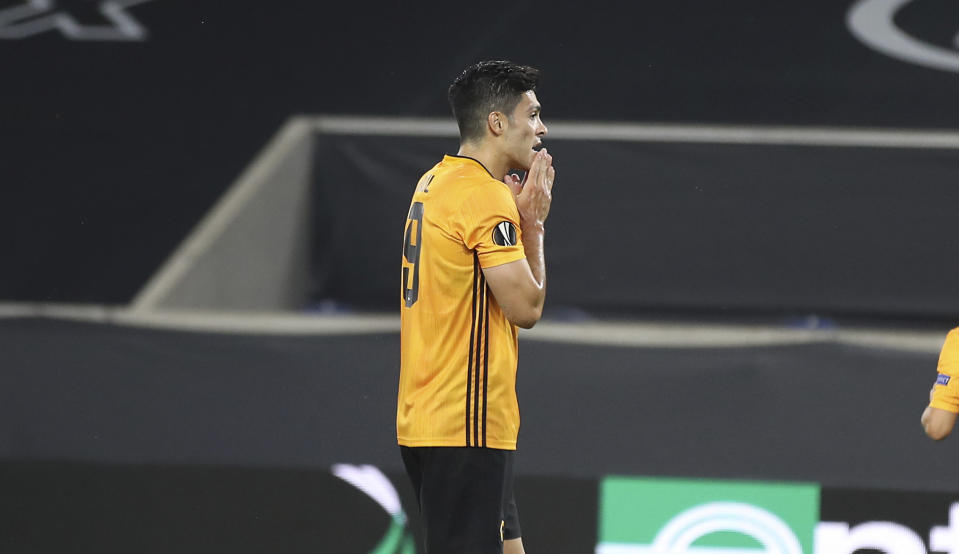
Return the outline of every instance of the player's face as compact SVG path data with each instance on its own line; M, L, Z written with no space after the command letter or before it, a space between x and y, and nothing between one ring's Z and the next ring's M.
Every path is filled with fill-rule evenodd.
M540 105L533 91L527 91L522 96L509 118L509 124L505 135L507 152L511 161L510 169L525 170L530 168L536 152L542 144L542 139L547 133L547 128L540 118Z

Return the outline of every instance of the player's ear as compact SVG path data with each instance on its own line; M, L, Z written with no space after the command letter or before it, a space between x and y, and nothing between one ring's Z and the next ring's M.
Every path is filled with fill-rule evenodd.
M505 115L497 111L488 113L488 126L491 132L495 136L500 136L505 132L506 126L506 119Z

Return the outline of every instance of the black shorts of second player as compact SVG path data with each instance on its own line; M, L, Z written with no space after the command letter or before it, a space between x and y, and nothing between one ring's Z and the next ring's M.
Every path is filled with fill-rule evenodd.
M423 521L427 554L502 554L503 540L521 538L519 518L513 491L513 451L484 448L458 447L401 447L401 455L416 494Z

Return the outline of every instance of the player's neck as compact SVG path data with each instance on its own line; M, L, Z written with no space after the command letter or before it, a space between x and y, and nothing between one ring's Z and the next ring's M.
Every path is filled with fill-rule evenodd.
M473 158L478 161L497 179L502 179L510 168L507 157L505 156L490 144L462 143L457 155Z

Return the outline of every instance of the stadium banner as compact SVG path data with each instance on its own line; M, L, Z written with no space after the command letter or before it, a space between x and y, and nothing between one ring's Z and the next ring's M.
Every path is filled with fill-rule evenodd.
M822 491L821 522L817 527L816 554L846 554L862 550L882 551L892 554L925 554L929 552L956 552L959 547L959 492L954 484L945 486L943 492L920 492L835 488L826 488Z
M941 255L952 248L952 207L959 204L959 151L912 148L839 148L820 146L768 144L713 144L612 140L599 130L592 138L568 138L558 131L545 139L557 166L557 183L548 223L547 260L550 284L546 315L583 314L615 315L673 313L766 314L785 317L812 314L840 316L946 318L959 314L959 302L951 276L959 274L959 258ZM399 262L403 227L414 184L446 153L456 153L457 141L450 137L335 135L316 134L311 296L314 303L356 310L394 309L399 299Z
M406 475L363 463L336 463L329 467L304 468L144 465L113 465L55 462L0 462L0 482L4 495L0 507L0 551L27 554L55 552L145 553L262 552L362 554L415 554L422 551L422 528L416 500ZM540 552L614 554L847 554L876 550L889 554L955 553L959 538L959 492L923 492L825 487L809 482L685 478L614 475L596 479L520 474L515 485L526 550Z
M58 552L81 552L106 554L175 552L180 553L228 552L239 554L262 552L368 554L415 554L414 538L407 514L416 510L409 485L367 464L336 464L329 468L298 469L207 466L127 465L51 462L11 463L0 463L0 552L27 554Z
M4 553L321 552L368 554L377 548L402 549L418 529L416 504L395 441L397 334L283 336L189 332L41 319L1 319L0 328L0 551ZM941 527L952 526L957 487L950 477L959 454L959 441L930 442L916 424L935 374L935 354L832 344L715 348L617 347L524 340L518 382L524 419L516 466L516 493L529 552L595 552L597 547L648 548L671 522L692 509L696 532L720 524L697 508L719 502L727 531L716 536L664 535L660 541L713 551L770 549L835 554L850 554L858 543L884 544L892 554L921 554L939 549L953 539ZM857 417L863 406L875 406L878 398L885 402L867 418Z
M745 554L849 554L864 550L885 552L889 554L926 554L930 552L954 552L959 545L959 492L939 493L822 487L813 483L803 483L611 476L600 481L599 526L596 554L644 554L662 552Z
M773 554L804 554L812 551L815 527L819 513L819 485L799 483L746 482L652 478L607 477L601 482L600 531L596 554L641 554L663 552L740 552L763 551Z
M422 528L415 497L406 474L383 471L370 463L342 463L306 469L208 466L118 465L52 462L0 463L0 553L45 554L52 552L95 552L100 554L229 552L235 554L278 552L290 554L415 554L422 551ZM597 480L523 475L515 483L528 550L542 552L591 552L596 538Z

